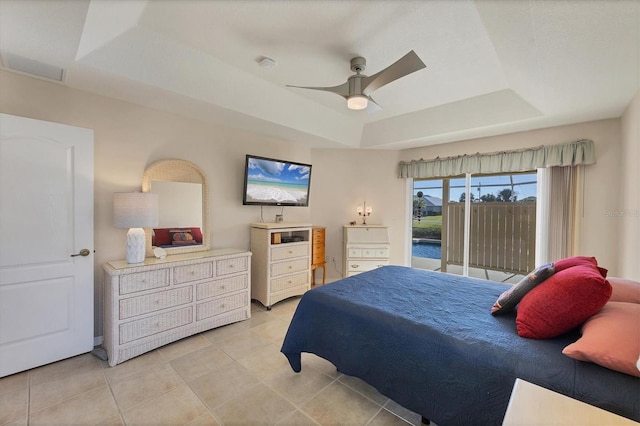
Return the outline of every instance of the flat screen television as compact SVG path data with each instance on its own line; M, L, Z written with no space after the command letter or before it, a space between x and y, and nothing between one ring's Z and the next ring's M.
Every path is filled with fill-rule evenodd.
M243 205L279 206L308 206L310 189L311 165L300 163L250 155L246 155L246 160L244 180Z

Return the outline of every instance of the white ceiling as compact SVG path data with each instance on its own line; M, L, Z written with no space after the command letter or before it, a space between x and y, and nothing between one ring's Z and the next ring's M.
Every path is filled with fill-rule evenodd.
M0 55L4 70L24 65L44 71L62 68L64 85L204 120L240 127L317 147L383 148L398 149L620 116L640 86L640 0L411 0L308 1L270 0L0 0ZM384 108L375 114L349 110L344 99L332 93L285 87L285 84L307 86L337 86L350 76L349 60L356 55L367 58L367 76L391 64L413 49L428 67L380 88L372 96ZM270 69L258 66L260 57L271 57L278 65Z

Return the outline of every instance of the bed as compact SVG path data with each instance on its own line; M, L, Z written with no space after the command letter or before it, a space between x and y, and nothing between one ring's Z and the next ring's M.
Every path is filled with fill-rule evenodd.
M516 333L515 313L498 316L489 315L490 306L506 288L506 284L399 266L386 266L378 269L341 280L309 291L300 300L281 349L295 372L301 371L301 352L313 353L333 363L342 373L360 378L394 401L441 426L466 424L493 425L502 423L515 380L519 378L640 422L640 379L590 363L577 361L562 354L562 349L579 338L579 331L575 330L553 339L540 340L520 338Z

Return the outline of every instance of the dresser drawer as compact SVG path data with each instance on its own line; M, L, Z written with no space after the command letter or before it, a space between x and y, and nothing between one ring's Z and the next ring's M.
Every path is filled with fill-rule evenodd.
M165 287L169 286L170 283L169 276L170 269L162 269L158 270L135 273L120 276L119 283L119 294L127 294L151 289Z
M387 258L390 256L390 252L389 248L377 248L374 253L374 257L381 258Z
M355 258L363 257L362 254L362 249L356 248L349 248L348 251L348 257L352 258L357 257Z
M379 267L384 266L389 264L388 260L349 260L348 263L348 272L363 272L375 269Z
M271 292L273 293L288 289L289 288L296 287L301 285L308 284L309 280L309 274L305 272L303 273L296 274L281 278L273 279L271 281Z
M307 258L297 259L295 260L277 263L270 264L271 276L275 277L287 274L308 270L310 266L310 262L308 256Z
M126 319L131 317L164 309L192 302L192 286L177 289L164 291L147 295L129 298L120 300L120 310L119 308L120 319Z
M207 262L203 263L174 267L173 271L174 275L173 281L177 284L209 278L213 278L213 262Z
M221 276L247 271L249 267L249 262L247 256L242 257L222 260L216 261L216 276Z
M313 229L312 236L312 241L314 244L317 243L323 243L325 240L325 229Z
M189 324L193 322L193 308L190 306L184 308L142 319L119 325L119 341L121 345L138 339L169 330Z
M389 249L387 248L365 248L361 249L361 257L364 257L369 258L367 257L382 258L389 257Z
M248 302L248 293L245 292L240 293L220 298L202 303L196 306L196 313L197 321L240 308L246 307Z
M312 255L312 263L314 264L319 263L323 263L325 260L325 249L324 245L315 245L313 246Z
M200 300L220 295L231 292L242 290L248 288L248 275L241 275L219 280L199 284L197 285L196 296L196 300Z
M279 247L271 247L271 261L285 260L297 257L308 256L309 254L309 244L290 244L283 245Z
M383 247L372 247L368 248L348 248L348 257L353 258L385 258L389 257L389 248Z

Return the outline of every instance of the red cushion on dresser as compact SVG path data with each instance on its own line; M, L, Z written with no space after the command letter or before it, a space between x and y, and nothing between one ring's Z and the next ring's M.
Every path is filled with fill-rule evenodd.
M196 242L201 243L203 242L203 238L201 230L199 227L191 227L193 228L189 228Z
M155 228L154 230L154 234L153 245L156 246L161 246L170 245L171 241L169 233L169 228Z

